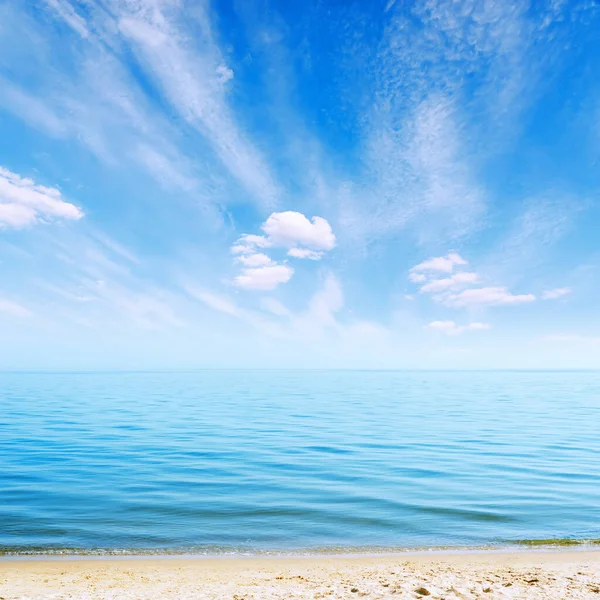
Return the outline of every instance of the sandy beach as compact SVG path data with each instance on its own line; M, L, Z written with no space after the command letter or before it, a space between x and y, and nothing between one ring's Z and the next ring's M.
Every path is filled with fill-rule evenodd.
M468 599L475 598L541 598L554 600L572 598L600 598L600 551L553 551L545 551L444 554L431 553L360 557L262 558L126 558L26 560L7 559L0 562L0 596L1 600L72 599L190 599L239 600L353 598L379 599L394 598Z

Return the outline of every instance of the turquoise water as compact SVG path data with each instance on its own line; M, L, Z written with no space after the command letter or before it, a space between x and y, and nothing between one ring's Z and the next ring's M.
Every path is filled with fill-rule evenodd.
M180 373L0 374L0 549L7 551L47 551L61 549L198 553L373 549L501 544L525 538L600 538L600 372L376 372L311 371L202 371Z

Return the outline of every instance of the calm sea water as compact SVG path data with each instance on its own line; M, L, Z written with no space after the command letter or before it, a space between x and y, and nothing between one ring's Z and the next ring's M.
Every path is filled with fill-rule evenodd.
M189 552L251 552L320 549L359 549L503 544L525 538L600 538L600 372L481 372L203 371L182 373L0 374L0 550L98 549Z

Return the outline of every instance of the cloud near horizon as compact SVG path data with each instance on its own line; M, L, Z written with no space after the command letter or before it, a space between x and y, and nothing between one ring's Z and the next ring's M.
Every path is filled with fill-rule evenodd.
M450 276L439 279L435 277L440 273L451 273L457 268L466 267L469 263L456 253L451 253L444 257L432 258L417 265L409 271L409 280L420 285L419 292L423 294L430 294L433 301L453 308L515 305L533 302L537 299L534 294L513 294L502 286L472 287L481 282L481 276L475 272L463 271L459 270Z

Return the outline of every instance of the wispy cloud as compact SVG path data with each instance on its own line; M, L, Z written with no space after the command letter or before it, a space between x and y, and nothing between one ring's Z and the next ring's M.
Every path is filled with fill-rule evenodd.
M462 146L456 112L449 100L435 97L423 101L400 115L397 122L391 120L387 112L372 123L366 154L368 174L363 183L364 187L351 184L350 191L342 205L341 223L345 234L353 239L366 239L370 242L379 236L391 236L405 229L419 243L430 243L439 236L448 241L459 238L479 228L486 209L485 193L478 181L466 152Z
M237 317L241 315L243 311L233 302L226 298L194 286L187 285L183 287L191 296L201 301L208 307L214 310L233 316Z
M0 313L7 314L7 315L21 318L28 317L32 316L34 314L29 309L22 305L13 301L0 297Z
M479 267L495 277L507 280L510 284L517 283L522 279L529 276L530 272L542 263L555 246L572 230L576 218L582 209L583 203L572 198L560 199L534 198L523 201L519 210L512 222L502 233L497 243L493 244L479 263Z
M554 300L571 294L573 289L566 287L562 288L557 288L549 290L544 291L541 296L543 300Z
M130 54L118 26L118 13L132 7L134 3L120 3L104 8L93 2L78 5L65 0L48 1L48 15L64 20L81 38L70 39L70 51L47 43L48 33L17 4L10 13L13 28L20 30L30 44L20 57L21 70L0 73L0 84L6 92L0 95L0 108L6 109L32 127L60 139L69 138L80 144L113 169L136 169L171 193L185 193L186 202L214 208L213 219L217 220L216 211L222 206L223 198L232 195L232 185L227 179L228 170L219 169L220 159L216 156L204 155L201 161L193 160L182 138L182 120L166 114L131 67ZM19 74L29 70L38 74L32 85Z
M110 2L110 6L118 29L132 44L134 50L172 105L190 125L204 135L230 173L266 208L273 207L278 201L278 187L270 173L268 165L237 123L235 117L227 104L225 84L231 77L224 78L225 61L217 45L213 42L209 15L198 5L196 17L202 24L204 31L204 40L193 49L184 27L185 15L174 10L164 10L160 4L148 5L137 3Z

